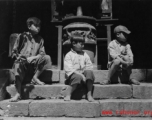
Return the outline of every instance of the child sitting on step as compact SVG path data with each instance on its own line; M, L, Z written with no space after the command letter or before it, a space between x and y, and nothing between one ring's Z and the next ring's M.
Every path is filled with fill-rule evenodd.
M125 70L126 70L129 76L129 79L132 84L140 85L138 84L140 84L136 79L132 78L131 77L133 61L133 54L130 46L127 42L127 38L130 33L132 33L124 26L120 25L116 27L115 27L114 31L116 38L116 39L110 42L108 46L109 58L110 56L108 63L109 72L108 73L108 79L102 82L101 84L106 85L104 84L109 84L111 81L112 76L114 75L116 71Z
M93 102L94 100L91 93L92 93L92 90L95 77L94 76L93 71L92 73L93 66L91 61L90 58L87 53L83 51L85 39L80 33L79 33L76 32L71 35L72 36L70 40L71 42L71 51L68 52L65 57L64 62L64 68L67 78L69 85L67 89L67 94L65 98L64 99L65 101L69 101L71 100L71 96L73 92L77 87L77 85L82 83L83 81L86 84L87 88L87 98L89 102Z
M36 84L40 85L44 85L44 82L40 81L38 77L39 77L42 72L47 69L51 69L51 65L52 65L51 59L49 55L46 55L44 47L44 41L42 37L37 34L40 32L40 23L41 23L40 19L39 19L35 17L32 17L27 19L27 26L29 30L30 31L22 33L16 41L14 47L12 51L12 57L14 56L16 59L14 63L13 68L15 76L15 81L16 95L12 98L9 100L12 102L17 102L20 98L21 100L21 92L22 84L25 83L30 83L31 81ZM28 79L25 78L30 78Z

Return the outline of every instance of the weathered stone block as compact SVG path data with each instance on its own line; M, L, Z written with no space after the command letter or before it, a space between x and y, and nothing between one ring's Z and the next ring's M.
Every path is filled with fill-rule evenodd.
M31 117L36 116L43 116L58 117L62 116L71 117L99 117L100 115L100 106L98 102L93 102L91 103L85 100L77 101L72 101L68 102L61 100L42 100L40 101L33 101L29 106L29 112Z
M31 102L29 106L29 110L30 116L45 116L50 117L48 116L57 117L64 116L65 112L65 110L63 102L60 100L36 100L32 102Z
M7 100L3 100L5 101L1 101L0 104L1 113L3 113L0 115L5 116L10 116L8 117L12 116L16 117L17 116L28 116L29 112L28 110L29 108L29 103L30 101L29 100L25 101L24 100L17 102L10 102Z
M139 85L133 85L133 97L136 99L151 99L152 97L152 84L146 83L142 83Z
M100 112L100 103L99 105L98 101L94 102L89 102L86 100L82 100L77 102L74 101L69 103L68 105L65 110L66 110L66 116L73 117L99 117L100 115L99 116Z
M59 70L45 70L40 76L40 80L44 81L46 83L59 82Z
M106 79L107 79L108 71L109 70L95 70L93 71L95 78L95 82L93 83L100 83Z
M151 110L152 108L152 100L146 100L130 99L126 100L118 99L120 100L113 99L109 99L107 100L100 100L101 110L101 116L123 116L128 117L132 116L132 117L136 116L140 117L151 116L152 114ZM150 114L149 112L149 115L147 111L151 112Z
M103 98L131 98L132 96L132 87L130 85L122 84L113 84L111 85L94 85L95 87L94 86L93 97L96 98L100 99Z
M146 82L148 82L152 83L152 69L146 69Z
M31 98L29 99L44 98L48 98L46 99L50 98L54 98L59 96L62 89L65 85L60 85L61 84L57 85L43 85L45 86L37 85L27 85L23 86L22 93L23 96L22 97L23 99L27 99ZM14 86L15 85L10 85L12 86L8 86L7 89L8 92L11 96L12 97L16 94L16 90Z

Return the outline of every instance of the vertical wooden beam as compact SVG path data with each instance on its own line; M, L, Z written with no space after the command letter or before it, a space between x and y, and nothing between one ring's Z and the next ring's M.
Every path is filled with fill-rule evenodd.
M61 70L62 60L62 27L64 26L60 25L58 27L57 25L58 31L58 56L57 61L58 59L57 65L57 69L60 70Z
M111 41L111 28L112 24L107 24L105 25L107 29L107 47ZM109 53L108 55L108 61L109 59Z
M112 24L107 24L105 25L107 28L107 37L108 41L107 42L107 46L111 41L111 28Z
M98 47L96 43L95 49L95 53L94 62L94 66L97 67L97 71L98 69Z

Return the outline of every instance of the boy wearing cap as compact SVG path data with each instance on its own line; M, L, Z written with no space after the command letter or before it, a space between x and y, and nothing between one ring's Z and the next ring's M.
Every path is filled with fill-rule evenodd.
M15 81L16 95L12 98L9 100L12 102L17 102L21 97L21 87L23 83L29 83L31 80L32 78L32 82L39 85L44 85L44 83L38 79L38 78L43 71L47 69L51 69L51 64L52 64L50 56L46 55L44 47L44 42L43 38L38 35L38 34L40 30L40 22L41 22L38 18L34 17L32 17L27 20L27 26L29 30L29 32L26 32L22 33L16 41L16 42L12 51L12 57L15 57L16 59L14 63L13 68L15 76ZM28 78L30 79L27 79Z
M71 96L74 90L77 88L78 84L81 84L83 82L86 84L87 88L87 98L89 102L93 102L94 100L91 93L92 93L93 84L94 80L94 75L92 71L93 67L92 63L89 56L83 51L84 45L84 41L85 43L84 37L80 36L82 35L78 33L74 33L71 38L70 40L71 42L71 47L72 45L71 51L66 54L64 61L64 68L67 78L68 84L69 86L67 88L67 94L65 98L64 99L65 101L69 101L71 100Z
M109 84L111 81L111 79L115 72L119 70L126 70L129 76L129 79L132 84L134 84L139 85L140 83L136 80L132 78L131 77L131 72L133 71L131 71L133 63L133 54L130 46L127 42L127 38L130 33L132 33L124 26L120 25L116 27L115 27L114 31L116 38L116 39L110 42L108 46L109 58L110 56L108 63L108 68L109 70L108 75L108 79L102 82L101 84Z

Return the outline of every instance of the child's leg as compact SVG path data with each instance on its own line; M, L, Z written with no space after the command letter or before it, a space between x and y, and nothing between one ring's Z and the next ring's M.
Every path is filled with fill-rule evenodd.
M66 101L70 101L71 100L71 96L74 90L76 89L77 85L78 84L76 84L68 86L66 94L66 97L63 99Z
M136 85L140 85L140 82L139 82L135 79L131 77L132 69L132 67L130 66L128 67L126 68L128 69L126 69L129 76L129 79L131 83Z
M71 100L71 96L73 92L77 87L77 85L81 83L82 79L83 79L82 76L81 76L77 74L73 73L70 77L69 79L70 81L69 85L66 91L67 91L66 97L63 99L66 101L70 101Z
M123 60L126 62L131 63L130 57L126 55L127 56L123 56ZM130 65L128 66L124 64L122 66L123 69L127 69L128 67L132 66L132 64L128 64Z
M21 100L21 81L19 77L20 76L16 76L15 79L15 85L16 93L14 97L10 99L10 102L17 102L20 98Z
M140 85L139 84L141 83L136 80L137 79L131 78L132 69L132 65L129 66L127 66L126 69L129 76L129 79L132 84ZM125 56L124 59L124 61L130 62L130 58L127 56ZM125 69L125 66L124 67Z
M92 80L87 80L86 82L88 91L87 94L87 98L89 102L91 102L95 101L93 98L92 94L93 82Z
M34 82L39 85L44 85L45 83L40 81L38 78L43 71L41 70L37 70L34 76L33 77L32 82Z
M86 78L86 83L88 92L87 90L87 98L89 102L91 102L95 101L92 96L92 92L94 80L95 78L93 72L90 70L86 70L85 69L84 74Z
M114 74L119 68L121 64L120 60L116 59L115 59L112 64L110 68L109 69L107 80L105 80L100 84L104 85L109 84L111 80L111 79Z
M16 63L14 65L15 79L15 85L16 93L14 97L10 99L10 102L17 102L21 97L21 89L22 81L25 75L25 71L24 66L26 64Z
M46 55L43 57L38 58L37 62L38 61L39 62L34 64L37 64L38 68L38 69L33 77L32 82L33 82L39 85L43 85L46 84L38 79L40 78L38 78L42 72L46 69L51 69L52 64L50 56Z

